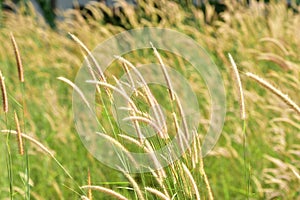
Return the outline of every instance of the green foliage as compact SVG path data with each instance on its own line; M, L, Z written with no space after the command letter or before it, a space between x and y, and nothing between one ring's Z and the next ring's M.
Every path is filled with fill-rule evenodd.
M0 199L5 199L12 195L14 199L23 199L29 181L24 182L20 173L26 174L26 169L30 169L30 179L34 184L30 189L32 199L77 199L85 193L77 187L87 184L87 172L90 168L92 184L110 188L131 199L137 198L135 192L131 190L132 184L119 172L105 166L92 157L84 147L76 133L72 117L72 88L62 82L57 81L56 77L63 76L73 81L83 59L81 48L66 34L71 31L91 49L104 40L126 29L148 26L155 26L175 29L191 36L205 48L219 67L224 79L227 96L227 108L226 121L221 138L210 156L204 158L204 165L215 199L243 199L247 198L264 199L280 198L285 199L297 199L299 195L299 180L292 170L299 173L299 120L299 116L278 98L245 76L244 73L248 71L258 74L275 85L299 103L300 57L298 51L300 44L299 36L300 16L288 11L283 3L273 4L263 8L255 4L249 9L234 3L228 5L228 10L222 14L222 20L214 20L215 13L210 11L206 17L210 23L206 25L202 11L192 7L187 9L172 1L149 1L145 4L141 4L138 12L130 7L122 14L121 26L115 26L103 20L103 13L110 15L110 10L95 10L101 18L84 20L77 10L71 15L66 15L66 21L56 22L57 30L52 29L32 15L5 13L1 21L0 38L0 68L4 76L8 94L10 112L6 115L1 111L1 129L14 129L13 110L23 113L20 117L21 124L27 134L32 136L54 152L57 159L69 172L74 179L69 178L53 159L42 152L39 148L28 142L25 143L29 163L26 167L26 158L19 156L14 135L7 137L0 132L0 163L1 167L0 188ZM169 194L177 194L176 199L193 199L191 188L186 186L186 176L182 173L181 162L188 166L198 185L202 199L208 198L208 193L198 165L192 170L189 154L174 164L179 179L175 181L171 166L165 169L168 176L165 181ZM204 121L198 132L203 136L208 127L207 122L210 118L209 95L202 79L194 76L186 61L167 53L161 53L164 62L182 72L190 81L198 96ZM231 53L239 68L245 94L247 117L247 128L243 130L243 124L239 116L238 96L234 87L235 83L230 73L230 64L227 54ZM18 43L23 62L25 74L24 91L18 80L16 64L11 43L9 39L9 32L13 32ZM148 199L155 199L154 195L148 193L142 189L146 186L160 189L156 180L151 174L133 175ZM135 64L152 62L156 59L151 51L134 53L124 56ZM248 181L245 177L244 151L250 164L250 195L247 191ZM120 65L114 63L108 75L121 75ZM94 199L107 199L107 195L93 190ZM283 58L283 62L278 62L274 56L265 57L265 53L271 53ZM164 98L162 89L156 99L168 105ZM243 132L248 136L246 150L243 143ZM13 194L9 192L10 182L14 188ZM208 5L207 10L213 9Z

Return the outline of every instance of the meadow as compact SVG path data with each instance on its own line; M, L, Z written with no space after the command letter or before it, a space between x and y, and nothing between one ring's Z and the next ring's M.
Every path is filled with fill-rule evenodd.
M52 28L34 12L31 5L21 6L18 13L1 11L0 28L0 60L1 80L5 84L7 100L1 109L0 154L0 199L174 199L300 199L300 111L299 107L300 101L300 16L287 9L284 3L253 3L250 8L233 1L225 1L228 9L217 17L212 6L207 5L205 17L202 11L186 2L184 6L172 1L147 0L139 2L139 9L126 5L124 11L118 14L118 21L107 22L103 18L113 15L112 11L100 4L89 7L93 17L75 10L64 13L64 20L56 22L56 27ZM141 174L133 174L112 169L95 159L85 148L76 131L72 109L72 99L73 89L67 81L73 82L87 52L82 45L92 50L100 43L112 36L126 30L147 26L173 29L189 36L199 43L208 53L220 71L226 92L226 118L220 139L207 157L201 158L201 142L209 126L210 114L210 97L204 81L200 77L195 77L188 62L171 54L159 51L158 56L152 48L126 55L123 60L112 63L112 68L105 73L108 83L115 85L113 76L119 77L123 72L122 67L127 60L136 65L143 63L157 62L159 55L165 64L173 67L184 75L196 93L201 109L201 123L197 130L197 137L190 150L179 160L164 169ZM104 108L108 107L111 99L102 89L102 101L98 101L99 112L98 116L105 126L106 133L112 138L123 139L113 133L123 134L118 128ZM169 100L167 89L150 87L156 101L167 107ZM133 151L140 151L144 146L137 140L127 139L123 146ZM166 108L169 135L176 133L176 123L172 121L172 108ZM134 102L143 112L149 106L143 98L135 97ZM16 60L16 49L19 54L22 62L24 82L20 73L20 64ZM149 149L158 147L162 139L149 141ZM178 119L182 118L179 108L176 112ZM17 48L12 44L13 37ZM265 80L259 79L253 73ZM33 142L32 138L40 143Z

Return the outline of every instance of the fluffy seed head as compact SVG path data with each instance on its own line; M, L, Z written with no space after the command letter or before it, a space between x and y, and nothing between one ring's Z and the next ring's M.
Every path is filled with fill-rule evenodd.
M18 70L19 80L22 82L24 82L24 75L22 62L18 47L13 34L11 32L10 36L13 46L16 59Z
M90 171L88 168L88 180L87 178L88 185L91 185L91 178ZM88 196L89 200L92 200L92 191L90 187L88 190Z
M247 71L246 75L254 80L264 87L269 90L281 99L289 106L300 115L300 107L285 94L280 91L280 90L276 88L272 85L260 77L252 73L248 72Z
M0 84L2 96L3 108L3 110L6 114L8 111L8 105L7 94L5 85L4 78L0 70Z
M243 119L243 121L246 117L245 106L244 100L244 96L241 82L240 77L236 64L231 55L232 54L228 54L230 61L232 65L233 70L236 82L238 87L239 93L240 110L241 114L241 119Z

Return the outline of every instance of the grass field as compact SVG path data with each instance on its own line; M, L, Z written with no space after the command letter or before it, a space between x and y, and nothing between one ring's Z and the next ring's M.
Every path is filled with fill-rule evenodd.
M110 189L129 199L158 199L157 190L163 193L160 199L300 199L300 115L299 111L300 97L300 14L295 14L282 3L272 3L268 5L253 3L252 7L245 7L231 1L227 1L228 10L220 14L219 19L215 14L212 7L208 6L205 20L202 11L192 6L183 6L171 1L147 0L146 4L141 1L138 11L128 5L121 15L121 26L105 23L102 15L113 15L108 8L101 11L91 7L94 17L85 19L76 11L65 13L65 21L57 21L57 29L52 29L31 10L21 9L19 13L1 12L0 30L0 69L5 81L8 103L8 113L1 110L0 157L0 199L79 199L90 198L89 190L79 187L90 184L87 177L90 172L91 184ZM186 34L199 43L209 54L220 70L226 91L226 119L220 139L213 150L203 160L194 156L201 150L198 140L190 151L178 161L164 169L166 177L157 172L140 174L129 174L114 170L102 164L89 153L83 145L76 131L72 111L72 87L56 78L62 76L74 82L77 70L81 67L85 52L69 33L75 35L91 50L108 38L127 29L147 26L173 29ZM188 79L200 102L202 122L197 131L200 141L209 127L210 113L210 97L205 84L201 78L195 77L187 62L171 54L160 52L164 62L180 72ZM2 130L17 130L15 116L15 111L18 117L21 131L35 139L51 151L47 152L23 137L24 155L20 155L20 145L15 134L9 133ZM135 65L158 61L152 49L123 56ZM245 106L246 118L241 118L240 111L239 90L229 57L229 52L236 63L241 80ZM18 69L10 33L14 35L22 60L24 72L24 82L19 82ZM287 95L292 101L287 100L285 95L275 94L273 90L253 79L247 72L256 74ZM108 81L114 85L112 75L119 76L123 73L121 62L116 62L106 74ZM120 132L115 125L109 126L111 115L100 111L99 118L107 124L106 133L112 136L113 131ZM91 199L115 199L117 195L101 188L102 192L93 190ZM166 111L170 136L176 132L171 113ZM167 105L169 100L168 95L157 95L157 102ZM168 94L167 90L150 87L154 94L161 92ZM127 148L135 150L140 148L128 143ZM141 100L135 98L135 103L143 107ZM103 94L105 104L109 103L108 97ZM152 141L151 145L156 148L158 144ZM105 105L98 105L101 111Z

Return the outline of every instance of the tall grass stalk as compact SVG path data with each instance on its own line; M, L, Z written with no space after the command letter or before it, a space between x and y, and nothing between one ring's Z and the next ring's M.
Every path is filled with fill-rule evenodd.
M264 87L280 98L282 100L292 109L297 113L300 115L300 107L292 100L291 100L289 96L283 93L283 92L276 88L268 82L262 78L250 72L247 72L246 75L257 82Z
M83 186L81 186L81 189L90 189L99 191L107 194L119 200L128 200L127 198L122 195L118 193L113 190L103 187L99 186L87 185Z
M139 112L135 104L129 96L123 91L112 85L105 82L97 81L87 81L87 83L91 83L100 85L113 90L114 91L118 93L128 101L129 105L133 110L133 115L135 116L137 112ZM134 123L135 125L135 129L137 132L137 134L141 143L143 143L144 139L144 136L142 134L138 124L136 120Z
M194 139L196 146L194 151L196 151L195 153L197 152L198 156L198 160L197 160L199 163L199 170L201 175L202 175L208 194L208 199L210 200L214 200L214 196L210 185L208 177L205 171L204 162L202 154L202 148L200 138L197 134L196 130L194 134L195 135L195 139ZM199 150L197 151L195 150Z
M243 122L242 136L243 138L243 147L244 155L243 153L244 165L245 175L245 179L247 182L246 186L247 185L246 189L247 193L247 199L249 199L250 189L250 183L251 179L250 172L251 167L250 166L250 160L247 159L247 156L249 156L247 150L247 144L246 125L246 112L245 105L244 94L242 84L236 63L235 62L230 53L228 55L232 66L234 77L238 90L239 99L240 109L240 117Z
M53 153L40 142L32 137L24 133L22 133L20 134L22 138L26 139L37 146L47 154L50 155L51 158L54 159L54 160L65 173L67 176L73 180L75 179L70 175L70 174L57 159ZM10 134L18 135L18 132L13 130L0 130L0 132L4 133L9 135Z
M151 42L150 43L150 44L153 50L155 55L158 59L164 76L165 80L167 84L170 97L171 101L175 101L175 96L173 90L172 82L171 81L165 65L160 55L157 50Z
M72 87L80 96L88 108L91 109L91 107L88 101L79 87L68 79L64 77L58 77L57 79L62 81L66 83Z
M193 177L193 176L187 167L183 162L182 165L182 166L185 173L189 179L191 183L193 189L196 197L196 200L200 200L200 195L197 184Z
M3 111L6 115L8 112L8 102L6 89L4 77L2 74L1 70L0 72L0 83L2 98L2 103Z
M8 176L9 181L10 199L12 200L13 198L13 178L12 163L12 159L10 147L9 142L10 135L8 133L6 140L6 149L7 153L6 160L6 164ZM8 111L8 103L7 94L4 77L2 74L1 70L0 73L0 83L2 98L2 105L3 111L5 114L5 120L6 128L8 125L8 115L7 117Z
M87 181L88 185L92 185L91 177L90 170L89 168L88 170L88 176ZM92 191L90 187L88 190L88 196L89 200L92 200L93 196L92 198Z
M13 183L12 164L12 159L9 142L9 135L7 135L6 142L6 151L7 149L6 163L8 174L9 181L10 195L10 199L13 199ZM8 125L7 117L8 109L8 102L6 88L4 78L1 71L0 72L0 83L2 98L2 105L3 111L5 114L5 120L6 128Z
M70 33L69 34L75 42L77 42L84 50L91 59L93 63L98 71L98 74L102 81L107 82L103 72L97 61L90 51L81 40L74 35ZM95 77L96 77L93 73L92 74L94 78ZM90 71L92 72L94 71Z
M25 94L25 85L24 72L23 65L20 52L16 41L14 36L12 32L11 31L10 36L13 47L14 52L17 65L18 75L20 83L21 92L22 96L22 112L23 128L23 132L26 132L25 112L26 105ZM26 145L23 146L23 143L19 143L23 140L20 136L21 129L20 131L19 121L16 112L15 113L15 120L17 127L18 137L20 141L18 141L19 146L20 154L23 155L25 150L25 156L24 161L25 159L25 164L24 171L25 169L26 178L25 191L26 189L25 195L25 199L30 199L30 183L29 185L30 177L29 157L27 150Z
M112 137L106 134L98 132L96 132L96 134L104 138L116 147L120 148L126 155L127 153L127 155L131 161L135 166L136 168L138 165L138 164L134 158L130 153L126 147L119 142L119 141ZM123 166L123 167L127 167L128 166ZM129 170L127 169L126 169L127 171ZM125 163L123 164L125 165Z
M19 50L18 46L14 37L13 33L10 33L11 40L12 42L15 55L18 69L18 74L20 82L24 82L25 81L24 79L24 75L23 66Z
M120 56L114 56L123 63L127 65L129 68L133 70L133 71L138 77L142 83L142 86L146 96L149 104L151 108L153 108L154 113L154 117L155 121L162 130L161 133L163 133L162 135L158 135L163 138L167 138L169 137L167 133L167 127L164 120L163 114L161 110L157 101L152 93L145 80L136 67L130 62L124 58Z
M146 191L150 192L150 193L154 194L161 199L166 200L170 200L170 198L163 193L154 188L149 187L145 187Z
M139 185L138 184L131 175L123 171L122 171L124 175L129 181L132 185L134 189L134 190L136 193L139 200L145 200L145 198L142 191L141 190Z

